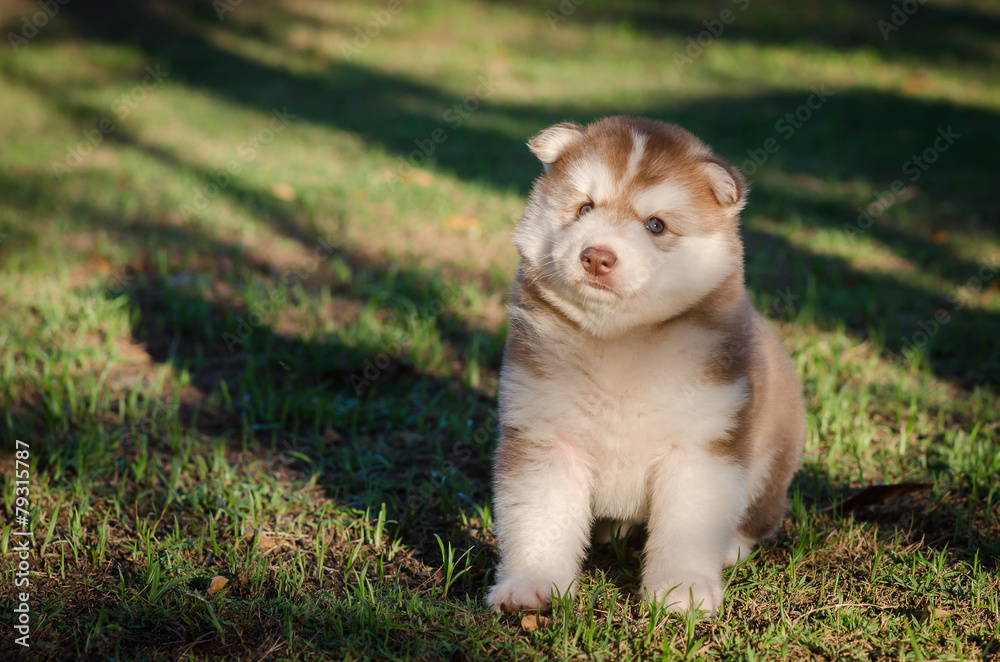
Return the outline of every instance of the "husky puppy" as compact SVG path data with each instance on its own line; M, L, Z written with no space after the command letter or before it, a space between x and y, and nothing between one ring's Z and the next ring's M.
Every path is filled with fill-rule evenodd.
M501 562L487 600L495 612L549 608L553 594L572 595L595 524L604 530L647 524L642 580L645 594L676 612L696 607L716 614L722 602L721 568L747 556L756 541L775 534L786 511L786 491L798 465L806 432L801 386L790 359L772 330L748 300L744 283L743 249L738 227L748 188L742 176L698 139L678 126L634 118L610 117L585 127L565 122L544 130L527 144L544 166L513 236L521 260L508 309L510 322L499 386L500 439L495 458L493 505Z

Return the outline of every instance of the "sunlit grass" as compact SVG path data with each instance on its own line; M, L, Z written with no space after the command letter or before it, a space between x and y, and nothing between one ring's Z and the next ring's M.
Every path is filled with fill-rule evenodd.
M998 652L1000 503L998 427L1000 276L981 269L1000 258L995 198L1000 96L991 5L957 1L928 4L887 42L877 31L877 5L749 7L718 40L680 71L673 58L725 5L586 2L552 28L546 15L560 3L412 3L348 60L343 47L372 16L371 4L304 2L239 5L220 22L211 8L153 2L110 7L102 20L71 4L24 49L0 53L0 310L0 430L32 448L32 653L41 659L253 657L554 659L983 659ZM685 124L739 166L772 138L780 148L756 169L744 222L750 297L775 325L805 381L810 435L783 532L727 575L727 602L717 620L669 618L638 600L639 545L595 549L574 604L558 603L549 627L526 633L516 617L491 615L482 604L496 558L489 498L490 455L496 436L495 391L505 329L503 301L517 261L508 237L538 166L522 143L548 123L611 113L640 114ZM844 230L947 125L963 136L864 233ZM924 480L930 488L841 518L820 512L862 486ZM817 85L834 94L790 136L775 124L804 103ZM14 496L12 442L3 445L1 491L8 516ZM2 612L13 614L12 568L0 574ZM150 66L170 73L138 99ZM15 522L0 529L0 551L10 555ZM116 122L95 144L88 138L103 117ZM438 128L447 136L429 152L422 147ZM275 108L295 116L274 131ZM940 309L950 321L930 327ZM229 583L212 594L216 575Z

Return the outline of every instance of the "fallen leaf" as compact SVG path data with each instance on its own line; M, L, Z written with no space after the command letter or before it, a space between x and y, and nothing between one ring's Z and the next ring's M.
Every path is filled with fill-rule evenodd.
M927 89L932 85L933 81L929 73L925 71L919 71L914 74L909 76L902 81L902 89L908 93L913 93L923 91Z
M296 191L292 186L286 183L277 183L270 187L269 192L275 197L284 201L293 201L296 197Z
M932 483L905 482L897 484L870 486L849 498L839 503L822 510L821 513L826 514L837 512L845 513L854 511L860 508L878 503L912 492L926 490L933 487Z
M404 443L411 444L423 442L425 440L425 436L421 433L410 431L405 431L398 433L398 436Z
M949 236L947 231L942 229L937 229L932 232L931 238L934 243L941 244L947 241Z
M521 620L521 628L527 631L535 631L535 630L548 628L554 625L553 619L541 615L533 612L531 613L526 613Z
M420 186L427 187L433 183L434 176L426 170L414 169L407 172L404 176L405 181L414 183Z
M336 444L342 442L342 437L336 430L331 427L327 427L323 434L324 442L331 444Z
M920 611L919 620L922 624L931 621L948 617L954 614L950 611L935 607L933 603L929 601Z
M99 274L108 274L111 270L111 266L109 262L96 252L96 250L91 250L88 261L92 269L96 270Z
M213 294L217 297L227 299L231 297L233 290L229 284L220 280L214 280L212 286Z
M214 595L220 591L225 588L229 581L226 577L220 576L215 576L211 581L209 589L210 594Z
M262 532L257 535L257 548L264 550L275 547L277 543L268 535ZM243 537L244 541L248 543L252 543L254 536L259 532L255 529L249 528Z
M191 273L181 272L168 277L168 282L171 287L176 287L181 288L188 287L194 284L196 280L196 276Z
M459 230L468 229L478 229L482 223L481 219L474 216L463 214L455 214L450 216L446 219L445 223L448 228Z

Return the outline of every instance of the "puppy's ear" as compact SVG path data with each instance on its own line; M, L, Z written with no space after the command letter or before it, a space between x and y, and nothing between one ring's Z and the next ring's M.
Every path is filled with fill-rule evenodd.
M715 196L719 202L724 207L737 211L745 205L748 186L743 176L733 167L721 159L714 157L703 163L703 168L708 178Z
M583 137L583 127L576 123L558 123L543 130L528 142L528 147L539 159L542 163L546 172L551 170L552 165L558 159L568 146Z

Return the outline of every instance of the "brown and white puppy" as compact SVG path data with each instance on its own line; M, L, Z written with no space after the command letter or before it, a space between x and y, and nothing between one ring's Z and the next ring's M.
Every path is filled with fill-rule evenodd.
M510 326L499 387L501 437L495 458L494 511L501 561L487 601L494 610L545 609L555 594L575 594L576 579L595 524L626 526L646 522L648 532L642 577L646 594L677 612L698 606L715 614L722 601L721 569L747 555L756 541L775 533L786 510L786 491L798 463L806 432L800 381L781 343L749 301L744 287L743 250L738 225L747 190L743 178L693 135L675 125L613 116L590 125L558 124L541 132L528 145L545 166L512 238L522 258L509 306Z

